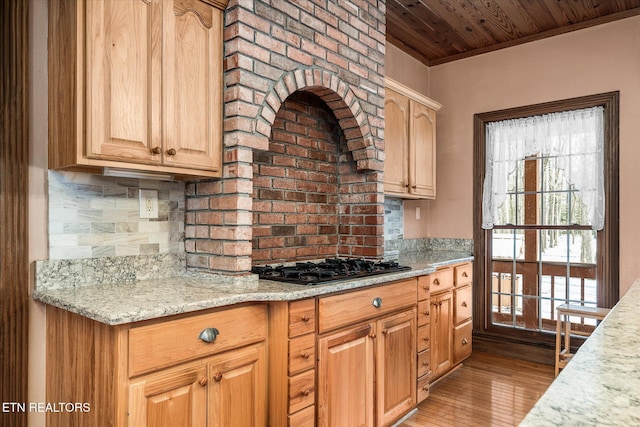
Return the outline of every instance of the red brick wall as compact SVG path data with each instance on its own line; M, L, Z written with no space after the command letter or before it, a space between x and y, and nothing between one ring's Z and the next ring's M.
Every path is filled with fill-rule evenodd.
M385 44L385 0L294 1L230 0L225 12L224 57L224 163L222 180L194 182L187 184L185 247L187 253L187 266L237 274L248 271L253 263L276 256L278 259L312 258L310 247L319 253L379 257L383 255L382 219L382 170L384 160L384 44ZM268 213L259 192L270 189L258 184L269 174L269 165L254 161L269 152L272 160L298 159L300 167L289 169L291 176L297 173L309 177L304 165L318 165L318 159L305 159L301 154L307 149L319 155L327 150L310 150L307 146L314 137L298 138L289 155L277 157L274 148L283 141L268 142L271 135L280 135L280 117L292 113L286 109L280 112L282 104L295 92L313 93L330 109L340 131L332 139L339 161L330 167L337 168L337 190L328 187L325 194L319 189L285 193L283 188L282 201L270 201L272 211ZM309 215L303 209L331 210L331 219L317 225L317 234L309 233L308 224L296 223L295 236L286 221L286 212L276 212L295 203L296 215ZM268 229L252 221L284 213L283 224L270 224ZM283 199L305 195L305 203ZM324 214L311 213L317 222ZM301 180L306 185L314 184L314 179ZM276 255L273 248L287 248ZM282 172L286 165L273 165ZM268 252L264 246L272 242Z
M366 183L367 179L375 181L374 173L359 172L347 147L344 135L333 113L319 97L306 92L295 92L283 103L275 118L268 150L254 151L253 166L253 263L259 263L343 256L376 256L382 224L379 218L376 203L378 199L376 182Z

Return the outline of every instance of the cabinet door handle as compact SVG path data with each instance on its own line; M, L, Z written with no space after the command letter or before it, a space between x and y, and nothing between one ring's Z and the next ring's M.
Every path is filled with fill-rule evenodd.
M429 316L430 314L430 312L428 311L426 311L422 313L426 316Z
M462 345L466 345L468 344L468 340L465 338L463 338L462 341Z
M382 299L379 297L377 297L373 299L372 304L374 307L379 308L382 306Z
M467 272L463 272L462 275L462 277L466 277L464 278L468 277L468 276Z
M300 355L304 358L307 359L310 357L310 353L308 352L304 352Z
M387 330L386 328L382 330L382 333L386 335L387 333L388 335L389 330L388 332L388 328Z
M417 188L417 185L413 185L412 188L415 189Z
M371 332L369 335L369 336L371 339L375 339L377 335L376 334L375 332Z
M215 341L217 337L220 333L218 329L214 328L206 328L199 334L198 338L203 341L207 343L211 343Z
M161 150L160 151L160 147L156 146L156 147L151 148L151 150L150 150L152 154L156 155L160 154Z
M433 284L437 286L438 285L440 284L439 280L436 278L435 280L434 278Z
M467 307L467 304L464 300L461 304L462 307Z
M222 373L219 372L215 374L213 378L215 381L219 382L221 381L223 377Z
M429 337L425 337L422 339L426 342L429 342L430 338Z
M310 320L310 316L307 314L306 314L302 316L301 319L304 322L308 322Z
M170 156L172 156L176 155L176 150L174 148L170 148L172 149L167 150L166 154Z
M208 381L206 377L201 378L199 381L198 381L201 386L203 386L207 385Z

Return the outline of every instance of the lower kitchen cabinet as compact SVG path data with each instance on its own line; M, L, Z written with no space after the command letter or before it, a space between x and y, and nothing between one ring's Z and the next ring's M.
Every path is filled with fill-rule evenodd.
M321 338L318 342L318 426L324 427L335 426L374 426L374 392L375 370L375 354L374 341L376 337L376 323L367 323L356 327L348 328Z
M409 279L382 286L319 299L318 380L317 398L318 426L388 426L415 406L416 398L416 279Z
M452 292L449 290L431 297L430 305L431 309L431 356L432 380L449 371L453 365L452 342L453 344L453 299Z
M112 426L116 427L235 426L265 426L267 422L266 385L267 373L266 365L267 311L266 304L253 304L183 316L124 325L109 326L54 307L47 307L47 365L56 368L47 370L46 400L50 402L87 402L92 410L85 412L47 413L47 426Z
M129 425L143 427L210 426L261 426L265 424L265 368L266 354L264 342L259 344L203 360L183 367L168 369L134 380L129 387Z

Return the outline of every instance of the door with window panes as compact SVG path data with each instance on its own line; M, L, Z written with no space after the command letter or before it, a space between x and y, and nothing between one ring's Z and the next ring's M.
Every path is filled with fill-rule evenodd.
M618 300L619 254L619 171L618 138L619 92L600 94L474 115L474 246L475 262L474 334L492 342L507 343L503 339L523 338L522 343L545 343L553 346L558 305L567 303L611 308ZM596 107L602 107L603 164L600 172L604 185L603 210L604 226L594 227L593 214L586 205L594 206L591 197L576 187L576 175L560 166L565 160L548 146L528 151L508 168L507 181L499 184L504 201L490 205L486 204L486 177L490 167L495 171L495 162L504 159L495 155L495 145L488 145L492 136L487 132L498 122L506 122L543 115ZM596 324L587 319L572 318L573 329L592 330ZM491 206L491 224L487 227L487 206ZM507 140L502 149L512 143Z
M564 170L558 167L557 157L541 154L520 160L509 179L508 195L500 210L501 221L490 230L491 270L491 324L540 331L555 331L556 307L567 302L592 306L597 306L597 232L593 231L586 217L586 210L579 191L568 180Z

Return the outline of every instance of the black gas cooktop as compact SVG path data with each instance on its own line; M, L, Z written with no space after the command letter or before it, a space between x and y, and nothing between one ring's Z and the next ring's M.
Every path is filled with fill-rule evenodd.
M298 262L293 265L261 266L253 266L251 272L259 275L260 279L272 280L298 284L312 285L320 283L371 276L381 274L410 270L409 266L400 266L397 262L389 261L375 261L360 259L329 258L321 262Z

